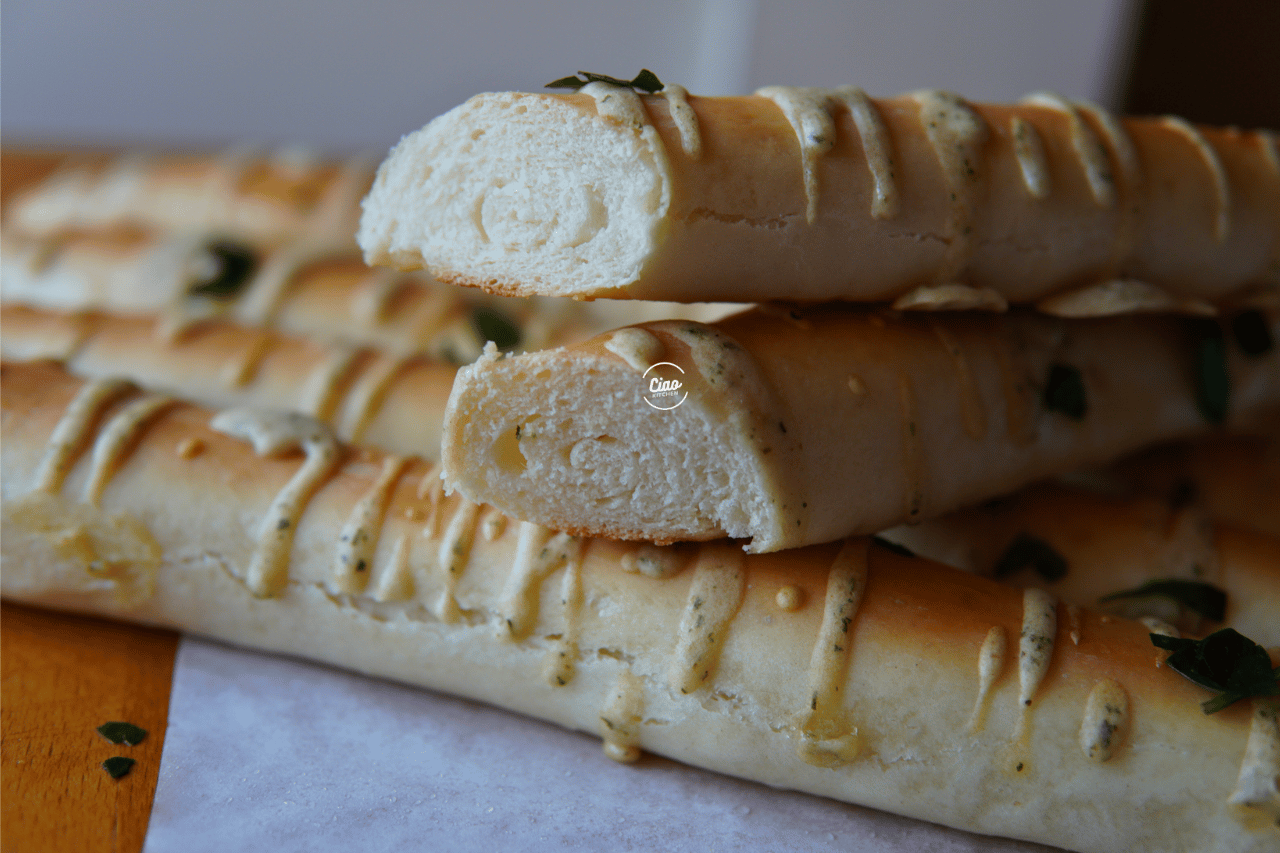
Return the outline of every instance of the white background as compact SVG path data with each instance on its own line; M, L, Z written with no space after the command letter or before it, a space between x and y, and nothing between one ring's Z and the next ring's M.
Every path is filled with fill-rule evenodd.
M892 2L751 0L637 0L625 3L581 0L309 0L5 0L0 6L0 114L5 142L177 144L210 148L232 143L305 145L329 154L383 148L480 90L538 90L546 82L580 69L628 77L644 66L698 94L746 93L762 85L860 85L874 97L925 87L948 88L976 100L1009 100L1039 88L1109 104L1117 80L1132 7L1130 0L896 0Z

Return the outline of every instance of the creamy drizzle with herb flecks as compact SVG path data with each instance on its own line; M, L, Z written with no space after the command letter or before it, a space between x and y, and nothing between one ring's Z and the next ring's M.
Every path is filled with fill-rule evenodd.
M1099 763L1105 762L1113 757L1128 726L1129 714L1129 701L1127 693L1119 683L1111 679L1105 679L1098 682L1091 691L1086 701L1079 736L1080 747L1087 758Z
M100 379L84 384L71 401L53 430L45 450L37 466L32 490L53 494L59 490L78 452L87 440L89 431L95 421L108 406L133 388L131 383L118 379Z
M1090 125L1085 121L1076 105L1057 95L1050 93L1036 93L1025 97L1024 103L1051 109L1064 114L1068 119L1072 145L1080 162L1095 202L1103 208L1112 208L1118 203L1115 178L1106 149Z
M871 206L872 217L879 219L890 219L898 215L899 203L890 138L886 127L876 107L861 89L853 86L840 86L832 92L832 98L842 104L848 109L861 138L865 158L874 183L874 194Z
M811 656L809 675L810 698L808 718L802 728L799 757L807 763L824 767L838 766L855 758L858 750L857 730L844 720L845 702L842 690L847 672L852 645L853 627L867 584L869 539L859 538L845 541L829 572L822 621Z
M670 116L680 135L682 150L692 160L701 159L702 145L697 116L688 102L688 92L684 87L668 83L658 94L666 99Z
M1217 152L1197 129L1185 120L1175 116L1167 116L1163 118L1163 124L1184 136L1195 148L1209 174L1214 190L1216 204L1213 219L1213 237L1216 242L1221 243L1225 241L1229 233L1231 200L1229 186L1225 168Z
M210 422L211 428L253 444L256 453L261 456L278 455L300 448L305 454L304 463L273 500L259 529L258 538L250 563L245 572L244 582L252 595L261 598L275 596L285 586L291 548L299 517L317 488L332 471L339 457L338 445L330 429L314 419L297 413L246 409L230 409L217 414Z
M974 195L982 180L981 148L987 140L989 131L986 121L959 96L949 92L932 90L915 93L921 125L934 151L950 194L951 206L945 237L947 244L946 252L935 284L945 284L962 280L972 251L972 230Z
M342 380L346 378L354 365L358 352L355 348L346 346L336 346L331 348L322 361L318 363L306 380L298 407L299 410L319 419L329 421L337 404Z
M1136 148L1122 123L1107 111L1096 105L1088 102L1076 103L1076 108L1094 122L1104 135L1116 167L1117 191L1121 196L1120 219L1116 232L1111 259L1113 266L1117 266L1129 256L1132 249L1138 213L1139 196L1137 192L1142 180L1139 161Z
M338 425L339 431L353 443L358 443L381 405L392 382L407 365L408 359L377 356L373 366L363 371L354 381L345 398L342 415Z
M1056 601L1052 595L1042 590L1031 588L1024 591L1024 607L1022 628L1019 641L1019 705L1029 708L1037 691L1047 672L1054 653L1057 624Z
M480 506L460 496L455 510L439 546L438 561L442 578L442 590L432 611L442 622L451 623L458 620L459 610L455 596L458 582L469 560ZM423 535L431 537L433 525L429 523ZM434 480L436 489L441 488L438 473ZM433 506L432 519L438 514ZM420 485L418 497L424 496Z
M835 122L829 108L829 93L823 89L808 87L770 86L756 90L755 95L774 101L795 131L800 147L802 174L806 198L806 221L811 224L816 221L818 200L817 162L819 158L834 146L836 139Z
M1274 699L1256 698L1253 702L1253 712L1250 731L1235 788L1229 798L1227 803L1244 811L1250 818L1249 822L1260 826L1276 826L1280 821L1280 723L1280 702Z
M1043 143L1035 126L1015 115L1010 121L1010 131L1015 156L1018 162L1024 185L1028 192L1034 199L1045 199L1050 193L1050 178Z
M618 674L618 679L600 714L600 732L602 736L604 752L610 758L621 763L635 762L640 756L639 736L644 704L644 686L640 677L624 669Z
M397 537L389 558L373 583L372 598L378 602L396 602L410 600L414 594L414 581L410 562L411 534L406 532Z
M137 430L153 416L174 402L171 398L160 396L147 396L129 403L98 432L92 450L89 475L84 486L84 501L96 506L99 502L101 493L117 466L119 458L134 437Z
M739 610L745 589L744 554L740 547L732 543L714 543L700 546L685 608L682 615L669 671L669 684L683 694L692 693L710 682L718 666L720 653L730 623Z
M662 546L645 543L624 555L621 560L621 566L624 571L635 572L654 579L672 578L682 570L686 561L685 552L673 546Z
M356 594L364 589L371 574L374 554L378 544L382 523L392 491L409 460L403 457L389 456L383 459L382 470L367 492L354 506L340 533L334 559L331 587L334 592Z
M569 559L565 565L561 583L560 596L564 622L562 633L554 639L544 661L544 675L551 686L564 686L572 680L576 671L576 662L579 652L578 639L580 627L580 613L583 602L580 559Z
M657 336L642 328L630 327L617 330L610 335L604 344L604 348L618 356L635 370L642 373L664 358L665 347Z
M514 562L501 597L499 610L503 617L503 626L499 629L500 635L515 640L521 640L528 636L537 624L540 603L540 585L554 571L580 559L581 540L566 533L551 534L547 529L529 522L522 522Z
M992 688L1003 672L1007 643L1005 631L1001 626L993 626L988 632L979 651L978 664L979 685L974 705L967 728L970 733L981 730L987 702Z

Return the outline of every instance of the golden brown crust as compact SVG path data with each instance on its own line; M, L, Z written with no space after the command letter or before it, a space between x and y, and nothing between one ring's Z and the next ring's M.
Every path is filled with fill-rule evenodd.
M514 522L490 525L491 513L432 491L427 468L412 462L394 482L372 533L378 540L367 582L341 590L331 561L342 529L384 468L377 454L348 453L299 515L287 582L275 598L254 598L242 580L266 508L299 468L300 457L260 458L241 442L208 429L208 413L175 405L147 421L114 467L96 509L78 500L94 456L82 441L64 483L38 500L30 486L50 435L81 386L47 365L3 368L4 591L6 596L171 625L253 646L307 656L492 702L587 731L599 731L620 755L638 746L731 773L986 832L1070 845L1081 851L1160 850L1175 842L1202 848L1260 851L1275 843L1275 828L1245 829L1228 799L1236 789L1245 741L1258 725L1242 705L1207 718L1196 705L1207 694L1164 667L1141 626L1119 619L1082 613L1079 643L1069 639L1061 606L1040 679L1017 673L1017 649L1034 601L1013 589L859 541L750 558L724 545L659 550L675 571L636 574L620 568L637 547L605 541L577 541ZM1087 756L1080 732L1094 691L1100 683L1121 685L1130 706L1105 762ZM988 696L979 696L978 659L993 628L1009 637L1009 651ZM107 533L127 529L154 543L159 562L112 561ZM135 398L125 395L103 406L92 433L115 421ZM686 629L707 613L722 636L707 646ZM819 638L831 629L844 638L832 676ZM866 582L852 610L843 609L841 579L863 576ZM774 595L784 584L799 587L802 606L780 610ZM398 543L407 543L407 582L396 584ZM122 588L145 586L131 570L154 571L154 590ZM633 716L612 700L621 689L639 710ZM194 456L174 452L189 438L203 445ZM1031 677L1030 706L1019 705Z

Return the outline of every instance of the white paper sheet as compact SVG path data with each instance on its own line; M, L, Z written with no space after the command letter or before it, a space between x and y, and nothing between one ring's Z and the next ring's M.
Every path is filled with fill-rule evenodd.
M177 656L166 740L145 849L148 853L443 850L528 851L576 849L695 851L737 850L947 853L1052 853L1048 847L977 836L799 793L779 791L648 756L634 765L619 765L605 758L597 739L471 702L301 662L247 652L184 637Z

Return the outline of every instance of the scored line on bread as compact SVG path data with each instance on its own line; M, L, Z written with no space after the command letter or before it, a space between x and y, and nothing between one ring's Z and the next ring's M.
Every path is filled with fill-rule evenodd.
M1273 843L1275 828L1246 829L1241 820L1277 808L1264 787L1275 712L1265 699L1206 716L1197 704L1205 693L1167 668L1140 625L1083 611L1077 619L1078 643L1067 638L1062 617L1048 630L1050 601L861 540L775 555L748 555L724 544L683 548L682 569L661 578L624 570L622 556L639 546L578 539L540 583L525 586L515 562L539 555L548 535L527 524L509 525L491 539L479 531L484 514L470 514L469 546L453 574L457 618L447 623L432 613L445 583L440 534L419 535L436 507L419 495L420 461L397 470L381 522L367 531L379 541L359 594L333 590L340 533L365 498L386 488L383 456L350 450L296 518L288 578L272 597L254 597L245 575L263 533L258 524L303 463L294 458L259 458L245 443L208 429L210 414L176 403L139 422L95 508L65 495L81 492L97 431L132 400L101 406L78 442L81 454L58 494L29 492L47 443L82 386L47 366L5 366L4 592L7 596L167 624L253 646L305 655L503 705L604 736L621 758L648 748L723 771L975 829L1047 841L1070 837L1082 851L1157 848L1166 841L1259 851ZM987 639L994 625L1011 636L1038 625L1018 644L1041 664L1015 678L1008 661L993 667ZM681 626L704 607L714 614L718 649L694 644L681 653ZM530 606L531 629L521 637L496 628L513 614L511 589ZM846 673L817 651L818 642L848 635ZM773 599L782 584L799 586L808 605L786 611ZM1128 698L1128 712L1100 715L1098 706L1118 689ZM674 669L697 683L687 695L671 685ZM986 712L972 734L964 728L979 700ZM822 723L806 738L805 719L823 707ZM174 448L193 438L204 450L188 457ZM820 763L804 748L810 739L826 749ZM442 515L467 503L457 497L442 499ZM857 730L857 746L827 744ZM979 696L983 659L990 683L987 697ZM1141 800L1122 794L1141 777ZM626 618L642 606L646 620Z

